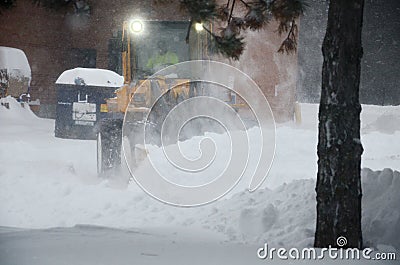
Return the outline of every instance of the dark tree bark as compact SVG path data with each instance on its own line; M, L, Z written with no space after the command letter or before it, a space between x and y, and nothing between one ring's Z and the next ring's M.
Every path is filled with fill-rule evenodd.
M324 59L322 73L322 89L319 113L318 172L316 189L317 195L317 222L314 246L319 247L338 246L336 241L338 237L343 236L347 238L347 243L344 247L353 247L362 248L361 213L361 156L363 149L360 140L360 118L361 106L359 102L360 62L362 55L361 36L364 0L331 0L329 6L328 23L322 49Z

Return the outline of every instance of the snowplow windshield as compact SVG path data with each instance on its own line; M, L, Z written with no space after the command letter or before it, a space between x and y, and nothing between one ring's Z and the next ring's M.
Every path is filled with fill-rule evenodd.
M187 29L189 24L189 21L145 21L144 23L143 34L133 36L131 39L131 61L132 73L136 73L136 77L140 78L153 74L167 66L189 60L189 46L185 41Z

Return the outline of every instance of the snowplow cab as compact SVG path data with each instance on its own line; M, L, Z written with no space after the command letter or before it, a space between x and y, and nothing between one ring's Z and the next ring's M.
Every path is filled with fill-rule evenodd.
M186 35L189 25L189 21L146 21L133 20L129 21L125 21L123 25L122 36L122 70L126 84L136 80L145 79L167 66L193 59L190 53L190 46L186 42ZM137 29L136 31L131 28Z

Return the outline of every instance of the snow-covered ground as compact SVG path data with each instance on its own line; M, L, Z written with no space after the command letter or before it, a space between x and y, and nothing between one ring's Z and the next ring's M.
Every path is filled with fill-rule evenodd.
M0 257L7 257L8 264L55 264L50 258L59 253L62 257L57 264L111 264L112 260L107 260L107 251L125 253L126 259L115 262L122 264L187 264L193 258L195 264L232 264L257 263L256 250L266 242L273 247L307 247L312 245L315 228L315 193L317 129L317 105L302 104L302 124L287 123L278 125L275 161L263 187L252 194L245 191L246 182L227 197L209 205L196 208L177 208L158 202L147 195L133 183L126 185L118 179L107 180L96 178L96 141L67 140L54 137L54 121L38 118L28 110L9 98L10 110L0 105L0 227ZM363 169L363 232L366 245L383 249L400 249L400 140L400 107L363 106L362 119L362 141L365 149L362 162ZM73 252L83 256L79 263L67 254ZM183 257L184 262L173 262L177 253L186 253ZM75 227L45 230L23 230L54 227ZM198 148L195 140L183 143ZM87 224L108 227L104 228L78 225ZM45 259L46 249L54 253ZM101 262L96 259L94 253L100 253L98 259L104 258ZM40 241L40 247L29 248ZM21 250L28 254L19 256ZM25 228L20 230L4 227ZM130 253L127 245L134 249ZM56 248L65 248L65 252Z

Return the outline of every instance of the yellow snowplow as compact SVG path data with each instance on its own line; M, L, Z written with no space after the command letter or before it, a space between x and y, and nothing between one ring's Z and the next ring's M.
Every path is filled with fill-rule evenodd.
M101 111L107 112L109 118L103 119L98 123L98 133L97 142L98 150L97 155L98 173L102 174L114 168L119 168L121 161L122 127L123 116L127 110L135 117L135 122L143 122L149 112L155 97L165 94L167 104L165 104L163 108L154 110L153 114L162 117L174 106L185 99L189 98L190 91L189 80L185 79L158 77L143 80L138 80L137 84L133 86L125 85L116 91L116 97L107 99L105 105L101 107ZM132 128L132 132L139 134L136 130ZM131 142L136 137L130 137Z
M144 21L134 20L123 23L121 53L122 74L124 78L124 85L115 91L115 97L106 99L106 104L100 105L100 111L108 117L99 121L97 125L97 157L98 173L102 175L113 169L118 168L121 162L122 124L124 115L126 111L132 112L138 122L143 120L149 112L152 102L161 95L165 94L168 104L157 112L168 112L168 108L190 97L190 80L185 78L158 76L152 75L161 69L178 62L190 60L191 56L189 47L184 40L189 21Z
M119 112L124 114L128 107L130 111L135 111L142 112L144 108L150 108L152 103L151 99L155 97L154 92L154 86L160 87L157 95L160 93L163 94L167 92L172 88L174 88L171 92L171 100L176 101L176 102L183 99L189 98L189 79L169 78L158 76L160 77L155 77L144 80L138 80L137 84L133 86L126 84L116 91L116 97L112 98L106 99L106 104L100 109L104 112L117 113ZM128 105L132 98L134 104Z
M157 75L158 71L168 66L181 62L196 59L203 59L207 53L207 34L199 34L192 39L192 43L186 43L186 35L189 21L144 21L135 20L128 22L124 22L121 37L121 71L124 78L124 85L115 91L115 97L106 99L106 104L101 104L100 111L107 117L97 122L97 156L98 174L104 175L116 168L120 168L121 159L122 129L124 114L129 111L130 116L135 118L130 123L143 123L150 111L157 131L162 121L173 107L190 97L204 95L186 77L191 75L183 73L161 76ZM130 134L129 141L131 146L143 142L140 136L141 132L134 126L129 130ZM244 104L237 104L237 97L227 90L228 97L224 100L237 110ZM162 94L163 96L157 107L153 108L152 104L157 101Z

